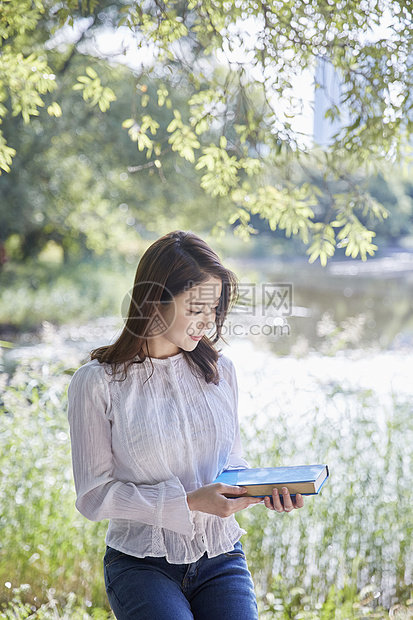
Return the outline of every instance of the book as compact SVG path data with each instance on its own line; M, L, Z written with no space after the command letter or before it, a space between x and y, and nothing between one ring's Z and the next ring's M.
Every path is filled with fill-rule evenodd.
M271 496L273 488L277 488L281 496L283 487L287 487L292 497L298 493L304 495L311 495L318 494L320 490L329 476L328 466L324 464L318 464L314 465L305 465L276 467L235 469L223 471L214 481L236 486L247 487L247 492L242 496L255 497L260 497ZM235 495L226 494L226 497L235 497Z

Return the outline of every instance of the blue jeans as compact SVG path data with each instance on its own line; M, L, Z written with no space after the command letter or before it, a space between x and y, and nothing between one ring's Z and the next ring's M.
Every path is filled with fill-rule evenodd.
M105 584L109 602L117 620L258 620L257 604L252 580L240 542L237 542L232 551L209 559L206 553L197 561L189 564L169 564L164 557L158 558L151 557L137 558L108 547L104 559L104 570Z

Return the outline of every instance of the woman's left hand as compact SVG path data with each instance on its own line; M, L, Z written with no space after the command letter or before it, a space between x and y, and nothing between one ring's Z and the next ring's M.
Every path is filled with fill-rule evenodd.
M267 496L264 499L264 503L267 508L271 510L274 510L280 513L283 512L290 512L295 509L302 508L304 504L304 499L301 494L297 494L293 500L290 495L289 491L286 487L282 487L282 502L277 488L273 488L272 498L271 502L271 497Z

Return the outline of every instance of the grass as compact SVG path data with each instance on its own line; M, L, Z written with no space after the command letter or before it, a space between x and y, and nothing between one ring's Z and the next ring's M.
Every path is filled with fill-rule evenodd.
M24 264L14 263L6 264L0 275L0 324L21 331L39 329L44 321L60 325L74 321L78 323L94 317L119 315L121 301L133 284L135 264L131 265L125 261L94 260L89 262L62 264L53 262L31 261Z
M253 411L243 422L244 444L250 464L259 467L272 463L279 464L320 462L330 464L330 478L318 497L306 498L305 509L277 519L262 507L240 513L239 520L248 533L243 544L254 568L254 576L259 598L270 613L262 618L290 618L307 607L314 618L325 618L326 608L342 609L347 603L354 615L381 612L403 602L413 611L413 475L411 467L413 451L412 403L391 394L387 402L370 390L343 390L339 382L320 387L312 393L306 414L298 417L293 404L273 397L270 411ZM256 385L256 396L260 393L263 369L250 378ZM272 377L274 394L277 390ZM327 617L354 617L350 615Z
M94 601L97 608L105 604L105 597L97 572L97 566L104 547L105 523L88 523L78 514L73 505L74 495L70 456L68 425L65 412L67 383L70 377L62 367L53 367L39 360L32 360L19 366L8 384L3 386L1 412L1 459L2 481L0 485L1 525L0 560L0 598L9 598L10 591L22 584L29 584L41 603L47 602L46 594L53 585L57 599L73 590L83 601ZM36 604L27 591L25 596L32 605ZM10 584L9 591L4 584Z
M47 602L38 603L38 597L34 596L32 602L25 602L29 598L31 589L29 584L24 584L19 587L12 590L12 598L3 608L0 612L0 618L7 620L25 619L28 620L34 619L39 620L55 620L59 619L66 620L114 620L113 614L104 609L95 607L94 609L90 609L91 605L89 601L79 601L77 596L72 592L65 596L60 596L60 600L55 598L55 590L51 587L47 592Z
M305 415L297 422L293 401L271 399L271 405L261 407L259 396L261 369L257 368L250 377L258 392L251 397L256 404L247 420L243 420L244 443L252 466L293 462L297 457L304 462L328 462L332 476L319 496L307 499L305 508L290 515L277 515L260 506L238 514L239 523L248 531L243 541L256 587L262 620L371 618L388 618L389 609L404 610L404 618L413 617L413 473L411 467L413 452L413 432L410 402L393 396L384 404L372 391L344 390L340 383L318 386ZM22 359L11 376L1 375L0 494L0 618L93 618L100 620L110 617L103 581L102 560L107 522L93 523L86 520L75 510L68 423L66 416L66 392L72 369L65 363L48 361L34 357Z

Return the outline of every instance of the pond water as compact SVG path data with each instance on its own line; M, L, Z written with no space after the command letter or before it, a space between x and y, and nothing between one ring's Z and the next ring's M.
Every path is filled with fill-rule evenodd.
M311 265L303 260L285 262L277 261L240 261L232 263L233 268L241 277L245 305L251 302L255 293L256 313L246 311L246 307L240 309L235 318L237 323L241 318L248 326L248 336L254 333L253 339L262 347L268 348L275 353L284 355L303 356L312 350L331 355L342 349L372 349L376 351L409 349L413 347L413 253L396 251L380 258L364 262L360 260L330 262L325 269L318 264ZM239 328L240 338L244 337L244 332Z

